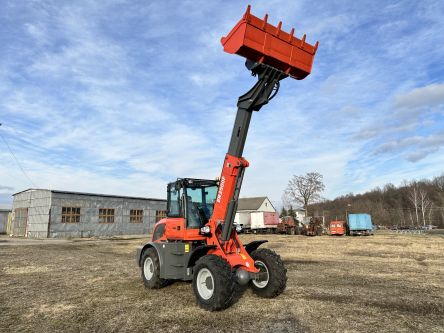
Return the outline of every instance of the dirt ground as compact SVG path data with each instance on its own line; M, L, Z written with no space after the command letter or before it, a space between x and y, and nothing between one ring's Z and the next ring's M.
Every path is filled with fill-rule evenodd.
M224 312L210 313L196 307L190 283L178 282L161 290L145 290L134 257L135 247L143 243L146 238L96 240L12 240L4 236L0 237L0 332L21 331L44 332L111 332L115 331L132 332L392 332L444 332L444 235L403 235L386 233L368 237L319 237L260 235L242 235L244 243L256 239L268 239L266 246L275 250L281 255L288 268L288 282L286 291L276 299L259 299L249 289L238 303Z

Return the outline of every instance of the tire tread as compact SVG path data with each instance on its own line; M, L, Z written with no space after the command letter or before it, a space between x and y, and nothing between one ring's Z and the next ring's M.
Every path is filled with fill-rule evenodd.
M206 255L198 259L194 267L193 290L196 297L196 301L199 307L209 311L219 311L227 308L236 303L242 294L242 288L240 288L234 280L234 276L231 267L227 261L221 257L216 255ZM202 267L208 268L211 272L213 274L215 293L208 301L201 299L198 293L196 285L196 281L198 270Z
M265 248L261 248L256 250L251 253L251 257L255 260L260 260L266 264L270 275L269 278L270 279L268 285L264 288L257 288L252 282L251 285L252 289L255 294L261 297L266 298L274 298L281 294L285 290L286 286L287 278L287 270L281 258L275 251Z

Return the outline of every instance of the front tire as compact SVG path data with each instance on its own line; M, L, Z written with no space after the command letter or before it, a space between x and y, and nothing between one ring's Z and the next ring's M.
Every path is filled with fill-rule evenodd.
M261 272L267 272L267 279L262 281L251 280L251 285L253 292L257 295L264 298L274 298L281 294L286 288L287 277L286 273L287 271L279 255L272 250L263 248L264 249L257 249L250 254L255 263L256 268L260 269Z
M193 289L197 303L203 309L211 311L219 311L227 308L237 301L236 293L237 289L236 282L234 281L231 267L226 260L219 256L215 255L205 255L199 259L194 267L193 280Z
M169 284L170 280L160 278L160 264L157 252L154 248L148 248L143 252L141 260L141 273L144 284L146 288L151 289L158 289L164 287Z

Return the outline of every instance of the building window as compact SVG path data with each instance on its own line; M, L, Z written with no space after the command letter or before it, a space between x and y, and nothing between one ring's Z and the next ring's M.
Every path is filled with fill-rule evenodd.
M62 218L61 222L64 223L79 223L80 221L80 208L78 207L62 207Z
M103 209L99 209L99 218L98 222L101 223L114 223L114 214L115 210L114 209L110 209L107 208Z
M142 223L143 221L143 210L130 210L130 223Z
M166 217L167 215L166 216L166 211L164 210L156 210L156 222L157 222Z

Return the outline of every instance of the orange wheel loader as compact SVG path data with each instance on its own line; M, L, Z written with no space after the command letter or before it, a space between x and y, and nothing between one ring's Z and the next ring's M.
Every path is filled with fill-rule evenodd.
M314 46L305 41L305 35L300 40L294 36L294 29L289 33L281 31L281 21L277 27L267 23L268 14L263 20L251 14L249 5L246 13L226 37L221 38L221 42L226 52L240 55L247 58L246 67L258 79L253 87L238 99L238 109L228 151L223 162L222 171L218 180L180 178L167 185L167 217L156 223L151 241L137 249L136 258L146 288L161 288L176 280L191 281L197 303L201 308L211 311L223 310L237 301L248 284L259 297L270 298L277 297L286 289L286 269L279 255L269 249L259 247L267 240L257 240L245 245L240 240L233 225L245 169L250 165L242 156L251 117L254 111L258 111L277 94L282 79L290 77L300 80L310 74L318 43Z

